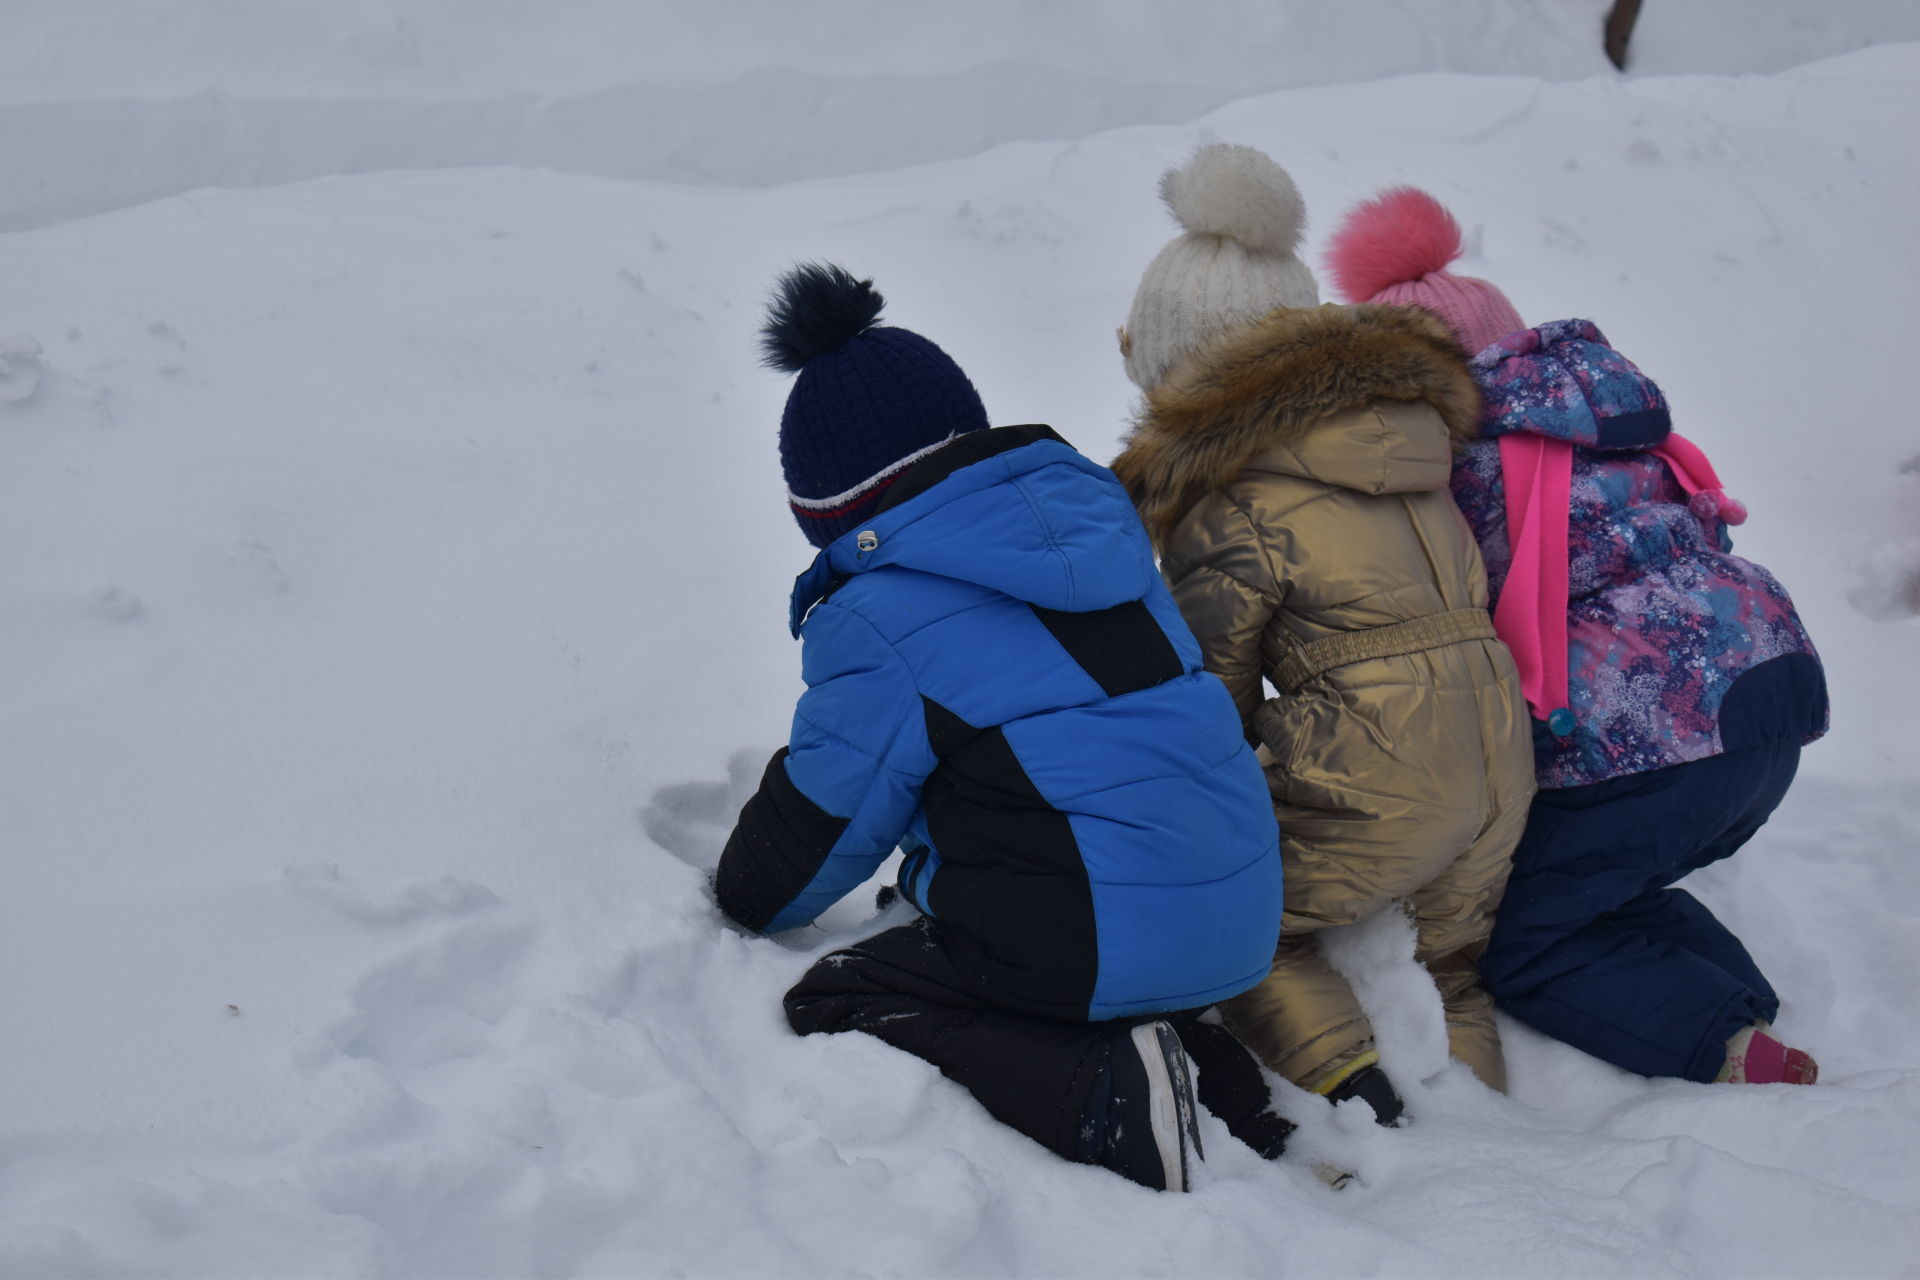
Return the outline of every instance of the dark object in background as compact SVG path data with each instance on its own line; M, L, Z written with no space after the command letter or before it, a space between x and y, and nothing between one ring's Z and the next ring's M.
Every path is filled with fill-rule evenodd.
M1902 574L1897 597L1912 614L1920 615L1920 561L1916 561ZM1920 477L1920 453L1905 462L1899 469L1901 475ZM1920 506L1920 495L1915 495L1910 489L1907 495L1910 503Z
M1642 0L1615 0L1604 21L1603 32L1604 49L1608 58L1617 69L1625 71L1627 50L1632 31L1640 11Z

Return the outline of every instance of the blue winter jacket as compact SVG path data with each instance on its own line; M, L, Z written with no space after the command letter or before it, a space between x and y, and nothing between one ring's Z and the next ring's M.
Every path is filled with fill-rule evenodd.
M1202 668L1198 647L1169 596L1131 502L1114 477L1042 426L970 432L904 472L868 525L828 546L797 583L791 610L808 688L796 708L789 746L775 756L724 853L715 885L722 908L746 926L772 932L803 925L871 876L897 845L906 851L898 887L911 902L943 923L938 935L989 1000L1046 1016L1093 1020L1205 1006L1248 988L1267 975L1280 928L1283 888L1276 819L1226 687Z

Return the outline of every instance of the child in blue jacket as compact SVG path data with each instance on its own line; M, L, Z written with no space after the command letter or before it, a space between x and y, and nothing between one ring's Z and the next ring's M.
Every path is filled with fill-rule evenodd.
M765 334L768 363L796 374L779 439L791 510L819 555L798 581L790 609L806 682L789 738L742 812L716 872L716 898L728 917L757 932L804 927L903 848L898 891L924 915L820 960L785 997L787 1016L798 1033L861 1030L925 1059L971 1091L991 1113L1069 1160L1105 1166L1154 1188L1184 1190L1189 1152L1198 1153L1188 1052L1201 1064L1200 1099L1261 1153L1277 1156L1286 1134L1255 1061L1223 1028L1188 1017L1264 977L1280 928L1282 884L1277 832L1265 786L1224 686L1209 674L1161 579L1130 501L1113 477L1042 425L993 429L965 373L930 340L877 323L881 296L837 267L804 266L783 278Z

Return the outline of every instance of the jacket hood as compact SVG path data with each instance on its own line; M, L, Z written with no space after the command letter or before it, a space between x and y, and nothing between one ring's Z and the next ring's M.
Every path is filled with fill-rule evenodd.
M1222 335L1180 363L1145 396L1128 443L1113 467L1156 541L1160 541L1203 494L1231 483L1258 455L1284 449L1305 466L1279 465L1333 484L1361 487L1359 473L1380 474L1383 455L1431 453L1395 437L1397 429L1338 433L1342 439L1314 440L1315 427L1345 410L1362 408L1376 400L1423 401L1434 408L1455 440L1473 437L1479 415L1479 396L1462 352L1442 320L1418 309L1377 305L1308 309L1284 309Z
M1490 437L1525 432L1600 450L1640 449L1664 443L1671 431L1669 408L1659 388L1625 357L1612 348L1591 320L1567 319L1510 334L1478 353L1470 364L1484 395L1480 434Z
M808 610L846 578L890 565L973 583L1040 607L1069 612L1091 612L1142 598L1158 578L1151 546L1126 494L1111 473L1075 450L1047 426L1020 426L979 431L962 436L902 474L878 512L859 529L826 546L796 582L789 623L796 636Z

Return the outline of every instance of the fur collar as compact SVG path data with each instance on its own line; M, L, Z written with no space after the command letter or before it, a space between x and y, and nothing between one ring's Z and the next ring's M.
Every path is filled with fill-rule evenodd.
M1125 449L1113 463L1157 546L1201 495L1231 483L1263 448L1299 441L1326 417L1376 399L1425 400L1439 412L1456 441L1474 437L1481 402L1465 357L1442 320L1418 309L1370 304L1277 310L1261 320L1230 330L1181 362L1145 396Z

